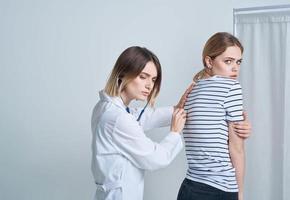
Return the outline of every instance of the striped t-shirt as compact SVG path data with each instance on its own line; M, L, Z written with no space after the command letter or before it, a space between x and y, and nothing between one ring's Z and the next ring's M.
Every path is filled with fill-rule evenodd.
M188 168L186 178L194 181L203 183L227 192L237 192L238 188L235 174L235 170L230 159L228 144L228 121L240 121L244 119L242 113L243 109L242 92L241 87L238 81L228 78L218 76L214 76L210 78L199 80L188 96L187 100L184 107L187 113L187 118L185 126L183 130L183 134L185 142L185 147L188 164Z

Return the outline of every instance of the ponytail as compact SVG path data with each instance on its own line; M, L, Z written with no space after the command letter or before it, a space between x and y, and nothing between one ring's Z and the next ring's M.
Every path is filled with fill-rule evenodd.
M203 69L196 74L193 78L193 81L196 82L199 80L209 77L209 75L206 71L206 68Z

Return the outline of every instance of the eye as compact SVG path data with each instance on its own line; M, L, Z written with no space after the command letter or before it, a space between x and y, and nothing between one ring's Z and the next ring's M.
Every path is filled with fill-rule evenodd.
M232 63L232 60L225 60L224 62L229 65L230 64Z
M156 79L152 79L152 82L155 83L156 81Z
M139 77L141 78L139 79L146 79L146 76L141 74Z
M237 65L241 65L242 61L243 60L239 60L235 63L237 63Z

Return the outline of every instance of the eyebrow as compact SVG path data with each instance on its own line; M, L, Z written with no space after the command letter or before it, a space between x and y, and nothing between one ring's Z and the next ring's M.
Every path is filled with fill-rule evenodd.
M144 74L148 77L152 76L151 75L145 72L141 72L140 74ZM153 77L151 78L157 78L157 76Z
M227 59L236 60L236 59L232 57L225 57L225 59ZM238 61L242 61L244 59L242 58L238 59L237 58Z

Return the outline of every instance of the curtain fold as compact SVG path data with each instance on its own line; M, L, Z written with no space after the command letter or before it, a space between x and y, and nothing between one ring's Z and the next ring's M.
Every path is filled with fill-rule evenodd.
M235 14L235 31L236 35L241 41L245 48L243 63L241 67L241 75L240 80L243 88L245 100L245 106L248 112L253 125L253 129L251 138L247 140L246 145L247 156L245 190L245 200L259 199L268 200L289 200L289 194L290 182L289 178L290 160L290 69L290 11L268 12L242 14Z
M283 194L284 200L288 197L289 200L290 194L290 172L289 174L290 166L290 102L289 104L290 98L290 35L290 25L288 24L287 28L287 32L288 36L286 40L285 65L285 91L284 89L285 94L284 105L285 108L284 113L284 123L285 121L284 128L284 165L283 172L284 176L283 185Z

